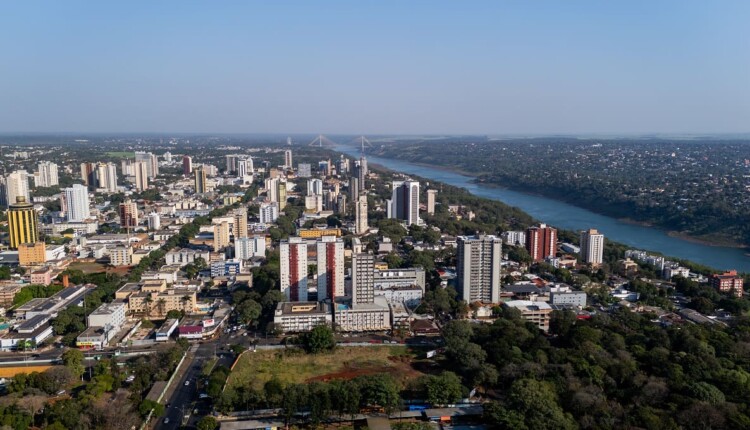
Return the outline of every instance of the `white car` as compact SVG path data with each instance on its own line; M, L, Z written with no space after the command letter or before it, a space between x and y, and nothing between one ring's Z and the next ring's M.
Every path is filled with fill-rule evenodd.
M184 385L187 386L189 386L190 382L189 380L186 380Z
M170 421L168 417L167 417L165 418L164 418L163 422L164 424L168 424Z

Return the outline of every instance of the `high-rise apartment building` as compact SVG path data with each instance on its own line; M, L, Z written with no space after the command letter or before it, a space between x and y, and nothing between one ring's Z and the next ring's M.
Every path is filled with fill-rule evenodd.
M419 182L415 181L394 181L392 187L392 197L388 204L388 212L389 218L405 221L407 225L419 224Z
M280 182L279 178L274 177L270 177L265 179L264 184L265 182L265 187L267 194L267 196L270 202L278 202L279 200L278 194L279 186L279 182Z
M135 185L136 190L140 192L145 190L149 187L148 178L148 167L146 162L138 161L134 163L134 167Z
M275 222L279 216L279 210L278 203L274 202L275 203L265 203L261 204L259 212L259 219L261 223L268 224Z
M283 210L287 203L287 182L279 180L277 186L278 188L277 192L277 196L278 200L279 210Z
M498 303L501 284L501 262L502 240L494 235L480 235L476 236L457 236L457 290L460 298L469 303L479 302L486 303Z
M298 237L290 237L289 239L281 241L279 246L280 254L280 287L282 292L286 295L287 301L295 302L308 301L308 277L307 246L304 240Z
M323 195L323 181L319 179L309 179L307 182L307 196L319 195Z
M152 179L158 176L159 172L158 158L154 153L139 151L135 151L135 162L142 162L146 163L147 175L150 179Z
M8 228L10 247L12 249L17 249L20 244L29 243L35 243L39 241L37 212L34 209L32 204L27 201L25 196L19 195L16 198L16 202L10 205L7 213L8 219Z
M98 163L96 171L97 185L98 188L103 188L108 192L113 193L118 191L117 186L117 175L115 163L109 163Z
M74 184L73 186L64 190L66 205L66 217L69 222L78 222L90 218L90 204L88 192L88 188L86 186L79 184Z
M205 169L202 167L194 169L194 182L195 192L198 194L202 194L207 192L207 178Z
M8 175L5 179L5 200L8 205L14 204L17 200L17 197L23 197L25 202L30 202L28 174L25 170L18 170Z
M369 172L368 169L367 160L364 156L360 156L359 165L357 173L358 173L358 180L360 192L365 190L365 184L367 176Z
M139 223L139 216L137 204L129 199L119 204L118 211L120 219L120 223L121 227L126 228L130 228L137 227Z
M233 227L233 235L236 241L239 238L243 238L248 236L248 216L246 207L242 207L235 210L233 214L234 218Z
M185 155L182 157L182 161L183 175L185 176L189 176L192 172L193 168L192 161L192 157L188 156L189 155Z
M363 253L357 253L352 256L352 303L353 307L362 304L370 304L374 303L374 282L375 260L373 254Z
M595 229L590 229L581 232L580 237L580 252L581 258L584 263L591 264L595 266L602 264L603 260L604 240L604 235L600 233Z
M214 225L214 239L213 241L214 251L221 251L226 247L230 245L230 231L229 222L223 220L221 223Z
M323 236L317 240L317 292L319 301L327 299L333 300L337 297L345 296L344 275L344 243L342 239L335 236Z
M292 158L292 150L285 150L284 153L284 167L287 168L291 169L293 167Z
M50 187L59 185L59 180L58 167L55 163L48 161L38 162L38 170L34 176L35 186L38 187Z
M264 236L257 235L253 237L245 237L235 238L234 246L235 248L235 259L246 260L255 257L265 257L266 244L266 240Z
M124 177L125 176L134 176L135 174L135 165L133 160L127 159L125 159L121 161L121 169Z
M151 212L148 216L147 221L148 225L148 229L152 231L156 231L159 230L160 226L161 226L159 213L155 212Z
M80 164L81 178L86 186L91 187L96 187L96 178L95 174L96 170L96 163L86 162Z
M434 189L429 189L431 190L427 190L427 213L430 215L434 215L435 211L435 207L436 197L438 191Z
M242 159L238 160L237 165L237 176L241 178L252 177L254 171L253 162L252 158Z
M239 158L238 155L231 154L225 156L226 160L226 171L227 173L236 172L239 170L238 167L238 162Z
M368 223L368 203L366 195L361 195L356 202L355 209L355 233L359 235L366 233L369 228Z
M526 248L530 255L533 261L541 261L549 257L553 257L556 255L557 243L557 230L553 228L549 227L545 224L540 224L540 226L527 229L525 238L526 242Z

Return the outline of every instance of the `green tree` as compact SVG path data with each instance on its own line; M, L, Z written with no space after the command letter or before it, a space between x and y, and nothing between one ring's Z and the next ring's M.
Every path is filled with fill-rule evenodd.
M76 349L67 349L62 355L62 360L64 365L70 369L73 374L79 377L83 374L84 370L83 364L84 354L80 350Z
M331 351L335 348L336 344L332 329L326 325L318 325L309 332L302 335L301 337L302 345L306 352L314 354Z
M241 323L245 324L249 324L256 325L261 314L262 308L260 304L254 300L250 299L246 299L239 304L236 308L238 319Z
M463 389L460 378L454 373L446 370L439 375L430 375L426 382L427 399L430 404L435 405L442 405L454 403L461 399Z
M205 416L199 420L196 426L197 430L215 430L218 426L218 422L214 417L210 416Z

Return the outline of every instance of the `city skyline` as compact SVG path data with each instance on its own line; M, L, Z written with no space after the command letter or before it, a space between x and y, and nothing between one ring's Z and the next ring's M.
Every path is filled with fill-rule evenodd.
M536 134L747 133L746 119L750 113L750 89L745 80L750 63L746 53L748 5L742 2L723 2L721 7L697 2L669 2L617 5L585 1L570 3L479 2L470 4L430 3L352 5L343 2L266 4L232 2L209 6L199 3L127 4L41 3L8 5L0 21L5 59L0 120L0 133L235 133L428 134Z

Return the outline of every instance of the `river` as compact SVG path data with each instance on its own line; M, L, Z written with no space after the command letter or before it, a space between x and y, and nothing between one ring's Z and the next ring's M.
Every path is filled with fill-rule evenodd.
M476 196L502 201L508 205L517 207L539 220L557 228L570 230L597 229L609 239L639 249L659 252L665 255L685 259L717 269L735 269L742 272L750 272L750 258L744 249L704 245L668 235L666 231L658 228L632 224L549 198L502 188L477 184L472 182L473 178L443 169L420 165L395 159L371 156L367 156L368 162L382 165L392 170L410 174L464 188ZM337 145L334 149L353 157L359 157L359 149L351 146Z

